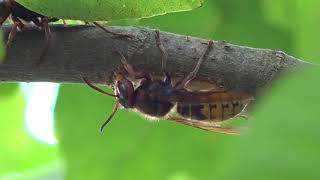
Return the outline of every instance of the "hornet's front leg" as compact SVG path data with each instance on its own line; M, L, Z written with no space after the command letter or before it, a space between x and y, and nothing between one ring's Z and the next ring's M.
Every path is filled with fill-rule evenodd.
M112 51L120 56L121 63L122 63L125 70L126 70L130 77L138 80L142 80L141 84L142 83L152 82L152 77L150 73L143 71L139 71L135 70L133 66L129 64L124 56L121 52L117 50L114 50Z

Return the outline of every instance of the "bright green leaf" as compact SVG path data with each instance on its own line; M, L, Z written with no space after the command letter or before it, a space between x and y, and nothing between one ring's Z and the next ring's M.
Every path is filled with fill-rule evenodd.
M219 26L220 21L221 23L221 17L219 13L219 9L217 9L212 1L206 1L202 7L191 11L168 14L163 16L158 16L153 18L149 18L141 19L139 25L142 26L150 27L174 33L206 38L216 38L216 34L214 32Z
M148 17L173 12L190 10L199 7L203 4L203 0L176 0L172 1L162 0L116 0L118 1L110 0L42 0L18 0L18 2L31 9L35 11L46 15L63 19L70 19L90 21L117 20L121 19L138 18Z

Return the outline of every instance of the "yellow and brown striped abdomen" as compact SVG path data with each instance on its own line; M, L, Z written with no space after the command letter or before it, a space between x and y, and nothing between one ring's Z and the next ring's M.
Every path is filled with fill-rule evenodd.
M206 102L195 102L187 103L181 102L177 103L177 113L183 117L190 119L196 120L217 121L221 121L229 119L234 117L243 111L245 107L249 102L252 98L250 96L239 93L233 92L223 92L217 93L206 97Z

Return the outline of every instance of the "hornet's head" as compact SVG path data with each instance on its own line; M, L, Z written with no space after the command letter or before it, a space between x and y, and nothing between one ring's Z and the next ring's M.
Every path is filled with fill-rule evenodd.
M134 104L135 92L132 82L124 77L123 75L119 74L117 74L115 80L115 93L120 104L125 108L133 108Z

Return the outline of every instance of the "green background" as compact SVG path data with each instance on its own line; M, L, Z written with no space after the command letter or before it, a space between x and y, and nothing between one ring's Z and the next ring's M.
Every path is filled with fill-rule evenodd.
M164 180L229 179L320 179L320 173L320 96L319 71L315 69L289 75L276 82L258 99L250 120L243 123L250 128L249 132L242 136L232 136L210 133L166 121L149 122L136 113L122 109L101 135L98 131L99 126L112 111L114 99L101 95L82 85L61 85L55 112L56 117L55 130L59 143L55 146L49 146L33 139L25 130L23 120L23 113L26 102L16 84L0 84L1 127L0 136L0 176L34 179L60 178L64 176L69 179L155 179ZM218 40L225 40L231 43L247 46L280 50L313 63L320 63L320 23L320 0L280 0L276 1L264 0L207 0L203 7L191 11L175 13L146 19L111 22L112 25L135 25L159 28L160 30Z

